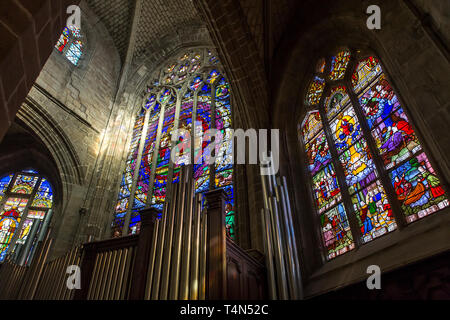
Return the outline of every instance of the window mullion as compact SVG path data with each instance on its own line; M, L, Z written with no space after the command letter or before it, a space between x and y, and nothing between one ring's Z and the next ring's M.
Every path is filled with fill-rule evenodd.
M216 129L216 106L215 85L211 83L211 121L210 128L212 129ZM214 163L210 165L210 170L209 168L210 174L210 191L216 189L215 182L215 160ZM214 148L214 156L217 157L216 150L216 148ZM214 143L216 143L215 138L214 139Z
M197 88L193 94L193 100L192 117L191 138L191 147L190 151L191 157L190 165L192 166L192 170L191 171L194 187L194 197L195 195L195 189L196 189L194 176L195 172L194 167L196 163L195 162L197 138L201 139L201 137L196 137L196 125L197 117L198 95L199 91ZM201 144L201 140L200 143L200 148L202 147Z
M130 198L129 199L127 212L125 218L122 234L123 235L125 230L125 235L128 235L128 231L131 218L131 214L134 203L135 195L137 186L137 182L139 177L140 166L142 159L142 155L145 144L148 129L149 125L148 123L151 111L150 109L145 112L144 122L141 134L138 152L138 155L136 161L136 165L132 182Z
M400 230L405 227L406 223L404 216L401 211L401 207L397 199L394 195L396 194L392 185L385 170L381 159L379 156L377 147L375 145L371 132L364 115L358 99L352 88L351 82L349 79L346 86L348 89L347 91L354 110L360 124L363 132L363 136L366 141L372 155L378 174L378 179L380 179L386 192L387 197L391 206L397 224Z
M324 105L325 95L323 95L320 102L318 109L322 120L323 129L325 133L331 155L331 160L335 170L338 180L343 201L346 211L347 218L349 222L350 228L355 246L357 248L361 245L361 241L362 235L358 226L358 222L354 213L351 199L346 182L345 176L342 170L342 166L339 160L339 156L337 152L329 125L327 117L322 106Z
M175 109L175 114L172 132L171 133L171 138L169 146L169 151L170 157L169 162L167 182L166 191L166 199L165 203L175 201L175 199L172 199L173 181L174 171L175 165L171 159L172 159L173 154L175 147L178 143L179 138L178 135L179 124L179 120L181 109L181 101L182 99L181 88L178 93L176 93L177 97ZM172 139L174 132L178 133L177 134L176 140Z
M147 194L146 208L149 208L152 204L153 192L154 186L154 182L156 175L157 162L159 153L161 136L162 132L162 128L164 121L165 105L161 104L159 113L160 111L158 122L157 132L155 142L155 146L152 154L151 165L151 173L149 178L148 195ZM157 106L159 99L158 94L156 94L156 101L153 110Z
M67 43L64 48L62 54L65 56L63 57L67 57L67 54L70 49L70 48L73 43L75 38L72 32L73 31L70 31L70 35Z

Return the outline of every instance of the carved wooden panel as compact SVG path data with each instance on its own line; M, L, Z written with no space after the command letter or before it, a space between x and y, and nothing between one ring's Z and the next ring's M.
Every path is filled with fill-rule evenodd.
M227 239L227 298L231 300L258 300L266 298L266 271L264 266L229 239Z

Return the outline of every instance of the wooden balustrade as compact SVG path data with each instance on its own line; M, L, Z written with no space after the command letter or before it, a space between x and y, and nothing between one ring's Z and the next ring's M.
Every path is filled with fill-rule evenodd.
M81 265L81 289L76 291L74 298L76 300L123 300L129 298L131 285L131 281L136 258L136 252L138 247L139 235L133 235L125 237L90 243L83 245L83 253Z
M180 173L180 182L174 186L172 201L166 203L162 218L157 219L158 212L153 209L141 210L141 225L140 234L97 242L87 243L80 247L74 248L62 257L47 262L47 257L51 244L51 239L44 242L30 267L22 267L7 263L3 264L0 270L0 299L91 300L139 300L146 299L163 300L167 299L178 300L266 299L266 272L263 264L243 250L227 237L225 225L225 192L221 189L212 191L206 194L207 206L203 208L202 194L196 194L190 172L184 168ZM67 267L73 265L80 266L81 275L81 289L75 290L67 288Z

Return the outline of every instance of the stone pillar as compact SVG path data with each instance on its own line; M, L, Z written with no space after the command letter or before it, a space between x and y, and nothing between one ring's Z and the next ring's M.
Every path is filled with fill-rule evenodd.
M226 238L225 215L225 200L226 194L222 189L219 189L208 192L206 195L207 201L207 227L206 280L206 300L224 300L227 296L227 287L226 282L227 278L226 271Z
M147 280L147 274L149 269L150 253L153 244L152 242L155 224L158 214L157 210L153 208L148 208L140 211L141 225L135 261L132 276L130 296L130 300L143 300L144 298Z

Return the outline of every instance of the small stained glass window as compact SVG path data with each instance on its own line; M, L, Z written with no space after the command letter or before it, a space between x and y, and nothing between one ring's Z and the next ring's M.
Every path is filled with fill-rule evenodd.
M81 29L74 26L65 27L55 47L60 53L64 54L69 61L74 65L77 66L82 56L83 52L83 36L81 32Z

